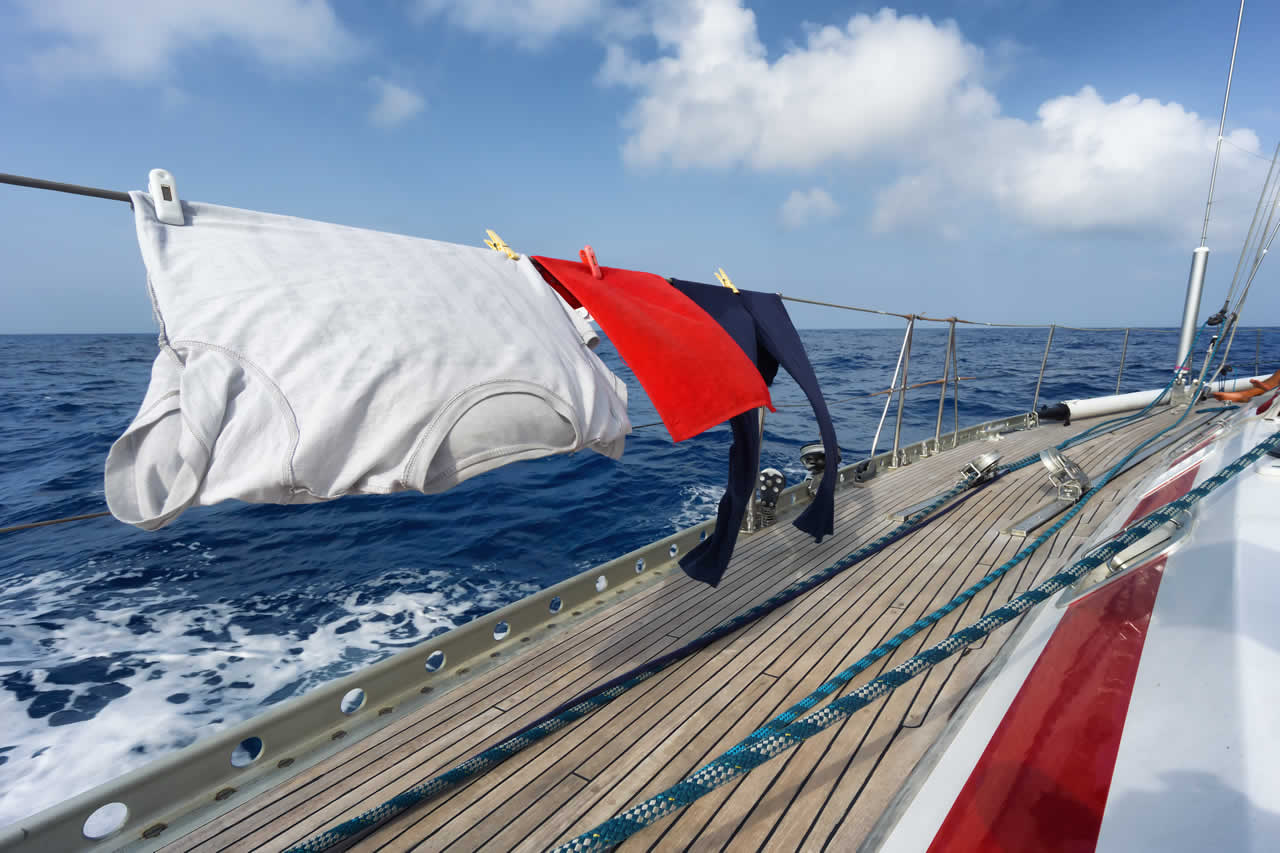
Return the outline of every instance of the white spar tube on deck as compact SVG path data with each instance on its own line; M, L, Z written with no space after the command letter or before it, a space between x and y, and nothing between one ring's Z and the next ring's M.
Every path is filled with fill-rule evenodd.
M1250 377L1245 377L1229 380L1220 380L1208 383L1209 391L1228 391L1245 390L1251 388L1253 380L1263 381L1270 378L1272 374L1263 374Z
M1158 397L1164 389L1154 389L1123 394L1063 401L1063 405L1068 407L1072 419L1088 418L1142 409ZM1250 376L1236 379L1214 382L1210 387L1215 391L1243 390L1251 387ZM1159 404L1166 405L1170 402L1171 397L1167 395ZM1260 380L1268 378L1270 374L1251 377Z

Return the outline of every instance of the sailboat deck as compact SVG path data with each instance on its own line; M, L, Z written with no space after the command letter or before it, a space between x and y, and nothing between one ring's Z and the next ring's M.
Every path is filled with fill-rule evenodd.
M1000 530L1049 500L1053 492L1038 464L1009 475L932 523L798 599L676 665L464 786L410 810L346 848L362 850L543 850L574 836L685 777L907 625L941 605L1017 552L1027 542ZM891 528L890 513L949 488L962 464L986 450L996 449L1007 462L1049 447L1091 425L1079 421L1068 428L1055 424L965 446L837 492L836 533L819 545L786 522L742 539L722 585L715 590L673 571L659 583L585 618L568 632L537 643L404 717L164 847L166 851L280 850L378 804L493 744L563 701L636 665L679 646ZM1009 626L840 724L631 838L624 850L854 850L860 844L1014 629ZM1028 560L929 631L922 632L855 681L862 683L980 616L1063 564L1164 454L1159 453L1116 480ZM1135 426L1091 440L1068 452L1093 477L1177 417L1167 410Z

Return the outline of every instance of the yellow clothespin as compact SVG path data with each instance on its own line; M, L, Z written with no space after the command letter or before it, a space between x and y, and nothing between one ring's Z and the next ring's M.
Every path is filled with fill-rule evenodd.
M736 294L741 293L732 282L723 268L719 268L715 274L715 277L721 285L730 289Z
M504 252L510 260L518 260L521 256L512 250L495 231L487 229L486 232L489 238L485 242L488 247L496 251Z

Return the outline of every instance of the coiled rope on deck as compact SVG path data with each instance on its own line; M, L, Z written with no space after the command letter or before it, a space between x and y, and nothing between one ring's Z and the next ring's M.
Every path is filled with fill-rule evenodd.
M609 849L671 813L827 729L990 634L995 629L1019 617L1181 513L1189 509L1280 444L1280 433L1273 434L1184 496L1154 510L1063 571L964 628L808 716L796 719L802 711L834 692L883 655L869 654L756 732L678 784L556 848L553 853L574 853ZM892 639L895 648L920 630L920 621Z

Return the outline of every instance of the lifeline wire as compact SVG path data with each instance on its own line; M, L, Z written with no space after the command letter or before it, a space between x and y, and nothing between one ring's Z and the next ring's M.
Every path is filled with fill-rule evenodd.
M18 532L41 527L94 519L110 515L110 511L100 511L95 513L17 524L0 528L0 534ZM857 400L894 393L898 389L892 389L840 398L828 402L828 405L833 406ZM663 421L655 421L632 426L632 431L665 426ZM788 404L775 404L776 409L791 408L804 408L809 405L802 403ZM935 384L938 384L944 380L932 380L909 386L908 390ZM978 377L956 377L954 381L973 381ZM1116 420L1124 420L1128 418L1135 418L1145 413L1147 408L1137 414ZM1099 424L1095 429L1105 424Z
M1155 406L1172 387L1171 382L1153 402L1139 412L1100 423L1064 443L1059 449L1066 449L1088 439L1098 431L1105 427L1139 419ZM94 513L19 524L0 528L0 534L22 531L41 527L104 517L110 515L109 510ZM841 398L828 402L832 406L866 398L894 393L894 389ZM661 420L632 426L632 430L636 430L665 426ZM932 380L909 386L909 390L916 388L939 383L944 380ZM776 404L775 408L803 408L808 404ZM972 381L977 377L956 377L956 381ZM1217 378L1216 372L1210 383ZM1227 352L1231 349L1228 343Z
M47 520L19 524L0 528L0 534L15 532L41 527L104 517L110 515L110 511L102 511L92 513Z

